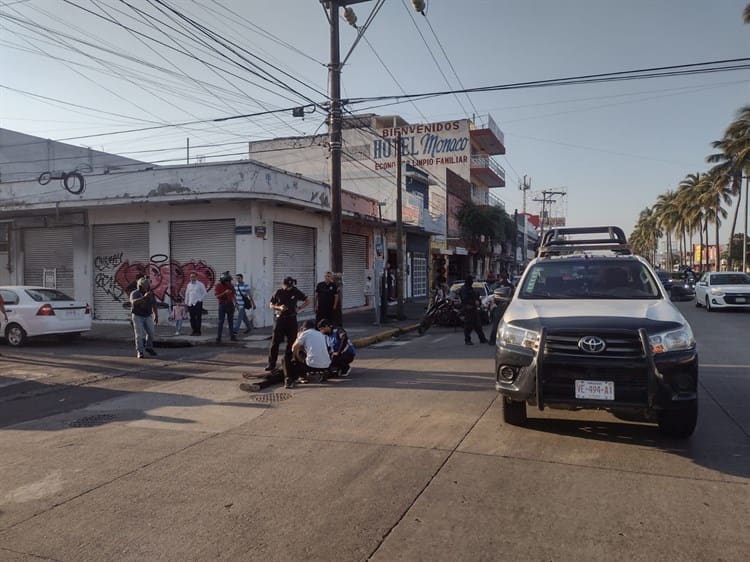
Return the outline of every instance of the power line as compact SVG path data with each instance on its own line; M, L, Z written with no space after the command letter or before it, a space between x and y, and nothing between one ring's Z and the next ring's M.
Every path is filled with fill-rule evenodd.
M452 87L447 77L443 71L441 66L433 54L424 36L419 28L411 11L404 0L402 0L402 3L413 24L421 38L429 54L449 88ZM455 98L465 116L468 116L468 112L463 105L458 97L456 92L450 92Z
M427 92L416 94L351 98L346 102L354 104L368 102L405 99L423 99L461 93L474 93L568 85L588 84L665 77L683 76L750 69L750 57L742 58L649 68L551 79L451 90ZM733 63L729 66L708 66L711 65L725 65Z

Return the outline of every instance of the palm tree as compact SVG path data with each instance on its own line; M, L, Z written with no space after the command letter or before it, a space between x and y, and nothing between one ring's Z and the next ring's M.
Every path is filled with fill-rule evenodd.
M700 173L689 174L679 183L679 191L681 191L681 207L691 229L691 233L698 229L701 252L699 264L703 270L702 264L703 258L707 253L703 251L704 245L703 241L704 221L705 215L703 206L700 203L700 195L704 187L704 181Z
M743 12L743 19L744 23L750 23L750 4L748 4L745 8Z
M718 148L721 152L708 156L707 161L717 163L711 171L728 177L731 184L731 195L737 198L730 235L728 248L731 248L731 244L734 237L739 210L742 204L742 180L743 172L747 175L750 170L750 106L745 106L738 113L737 117L726 130L723 138L712 143L713 148ZM732 268L731 262L728 267Z
M672 233L676 231L680 221L680 217L676 202L677 193L669 189L667 192L658 196L656 202L653 207L653 213L658 225L662 228L666 236L668 263L668 269L671 270L673 265Z
M653 210L649 208L645 208L639 214L639 218L630 237L630 242L634 253L642 255L648 259L652 264L656 264L656 252L659 239L663 234L658 224Z
M731 204L731 190L730 183L727 176L722 173L710 172L703 175L703 188L699 197L699 201L704 208L706 229L706 240L708 246L708 226L709 222L713 222L715 226L716 254L715 272L719 270L720 254L719 231L722 219L726 219L728 215L727 211L723 208L722 203Z

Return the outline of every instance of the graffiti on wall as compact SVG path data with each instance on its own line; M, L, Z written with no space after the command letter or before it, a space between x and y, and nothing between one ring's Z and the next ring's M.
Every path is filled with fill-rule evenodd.
M213 268L201 260L193 260L183 264L171 259L166 254L158 254L152 255L147 263L123 260L123 253L119 252L108 256L96 256L94 260L95 276L95 286L116 301L127 301L128 297L126 290L129 285L134 282L138 274L142 273L151 279L151 289L158 301L172 300L178 295L184 300L185 289L191 273L195 272L199 280L210 290L215 283L216 275Z

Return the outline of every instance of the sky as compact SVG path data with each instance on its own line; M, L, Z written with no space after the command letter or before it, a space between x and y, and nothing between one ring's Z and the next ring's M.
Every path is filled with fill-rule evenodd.
M243 157L246 141L325 132L325 111L311 106L326 99L330 28L319 0L0 0L0 127L162 164L185 163L189 138L191 157L226 160ZM351 99L463 89L639 69L750 57L750 26L741 22L746 0L568 0L430 0L424 16L415 12L409 0L371 0L352 5L361 27L376 10L361 40L355 45L342 71L342 97ZM565 217L570 226L612 224L631 232L641 210L652 205L660 193L676 188L685 175L707 170L706 156L742 107L750 102L750 69L700 75L439 96L418 101L350 103L347 111L400 115L409 122L432 122L490 114L505 135L506 155L495 157L506 172L506 188L492 189L510 211L523 208L523 193L517 188L524 175L531 180L526 209L538 214L542 189L562 191L551 214ZM342 58L356 41L356 30L340 20ZM290 107L311 104L304 118L292 117ZM211 119L261 113L217 123Z

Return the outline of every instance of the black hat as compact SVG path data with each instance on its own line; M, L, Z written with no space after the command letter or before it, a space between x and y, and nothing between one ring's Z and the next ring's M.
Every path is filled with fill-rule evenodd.
M290 276L286 276L288 277L285 277L282 283L283 285L288 286L292 286L296 284L296 280L292 277Z

